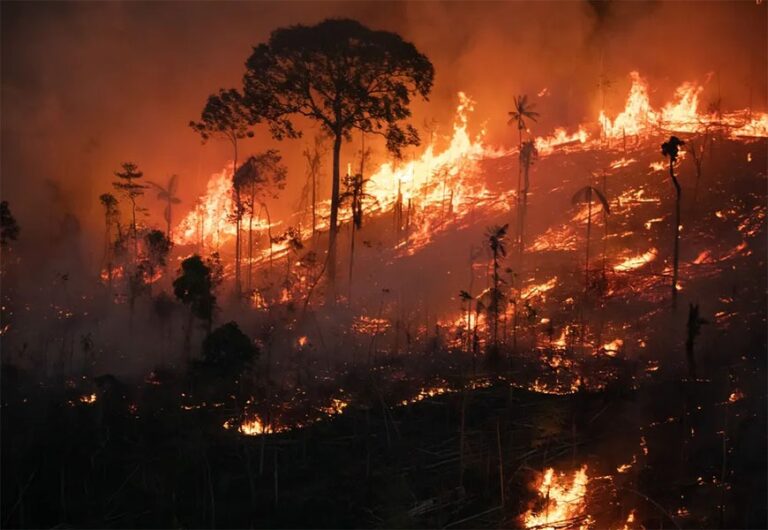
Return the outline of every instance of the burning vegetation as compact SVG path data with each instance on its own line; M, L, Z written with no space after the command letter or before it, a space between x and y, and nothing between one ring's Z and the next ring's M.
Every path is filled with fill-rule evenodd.
M372 30L354 19L334 18L315 24L277 28L250 52L238 88L219 89L191 113L190 130L205 144L224 144L227 154L191 201L182 175L152 180L137 162L118 162L91 202L100 219L93 267L81 261L37 284L30 283L24 216L14 217L15 202L2 201L3 478L2 520L5 526L516 527L530 530L755 527L765 524L766 176L768 117L765 106L724 101L712 74L704 71L668 90L651 86L650 74L632 69L615 75L612 104L606 104L607 74L601 68L597 108L585 119L559 121L554 84L528 95L497 95L509 113L487 117L487 102L458 91L450 120L415 125L440 79L427 53L397 33ZM502 141L488 133L496 121L509 127ZM302 141L301 157L289 154Z

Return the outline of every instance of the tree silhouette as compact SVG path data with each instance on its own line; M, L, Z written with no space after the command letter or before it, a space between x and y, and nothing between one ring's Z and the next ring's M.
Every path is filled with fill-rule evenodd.
M151 181L147 182L158 191L157 199L167 202L164 211L164 217L167 226L166 231L166 235L169 240L172 240L171 228L172 218L172 206L181 202L176 194L178 185L178 175L174 174L169 177L168 183L164 186Z
M158 271L166 266L167 262L167 258L173 245L172 241L160 230L151 230L145 234L144 239L145 254L140 266L144 276L144 280L149 287L150 295L151 293L151 284L155 281L155 277Z
M518 130L518 152L519 156L517 190L517 206L518 226L517 224L519 243L522 248L522 238L520 234L521 226L521 204L522 200L521 195L522 177L524 162L524 157L529 155L524 154L522 136L522 132L527 129L527 121L536 122L540 114L534 110L534 105L528 99L527 94L513 97L514 106L514 110L508 112L509 119L507 125L515 125Z
M205 264L199 255L193 255L182 262L179 276L173 282L174 295L184 304L188 306L190 310L185 342L185 354L189 356L190 346L190 339L193 317L206 321L209 333L212 326L212 320L216 302L216 298L212 291L214 286L211 268Z
M487 240L492 256L492 286L488 293L488 301L485 306L493 320L492 335L492 341L493 349L490 351L495 354L498 353L498 336L499 314L503 307L506 299L501 289L502 280L499 275L500 259L506 256L505 240L507 235L508 224L501 226L493 226L488 229L486 233Z
M309 195L311 202L312 236L314 239L317 229L317 207L318 179L321 173L322 160L327 151L323 134L316 134L312 145L304 149L301 155L305 158L307 165L307 184L303 196Z
M143 172L139 171L138 166L130 162L126 162L122 164L122 171L117 171L113 174L121 180L113 182L113 187L124 195L130 201L132 218L131 225L131 236L133 240L134 254L134 264L138 259L138 235L136 217L136 213L137 209L136 200L144 194L145 185L136 182L143 177Z
M672 297L673 307L676 307L677 299L677 290L679 255L679 239L681 199L681 187L677 178L674 172L674 167L679 154L679 148L685 144L684 142L675 136L671 136L669 140L661 145L661 154L669 159L669 173L676 192L675 214L674 235L673 266L672 287Z
M471 337L471 319L472 303L473 297L467 290L462 290L458 293L460 298L462 311L465 316L465 321L466 325L465 330L464 345L466 350L469 349Z
M356 21L347 19L330 19L313 26L298 25L275 30L267 43L257 46L247 62L244 80L244 93L253 117L266 119L275 138L295 138L301 135L291 119L298 115L317 122L333 139L333 165L327 275L330 295L334 293L336 273L336 244L340 195L340 155L342 139L349 139L353 129L384 136L389 151L399 156L405 146L419 144L416 128L400 123L411 116L410 105L413 96L418 95L426 99L432 88L434 72L431 62L412 45L396 34L384 31L373 31Z
M203 342L202 352L203 356L202 366L215 371L221 375L227 375L236 376L242 371L244 367L256 358L258 351L252 340L243 333L236 322L232 321L217 328L207 335Z
M527 210L527 201L530 185L529 177L530 167L538 157L538 151L533 140L529 140L522 143L520 154L521 163L523 167L523 177L522 206L519 221L520 225L518 229L519 233L519 253L522 254L524 250L524 241L525 221Z
M119 218L118 200L111 193L103 193L99 198L100 202L104 208L105 222L105 244L103 262L107 269L108 284L111 289L114 263L114 247L112 239L112 233Z
M351 301L354 257L355 253L356 232L361 229L363 218L363 206L366 199L376 200L374 196L365 192L365 185L368 183L369 179L364 178L364 173L370 154L370 150L365 148L365 136L363 133L362 138L362 143L359 172L352 174L348 173L344 178L343 184L345 189L340 198L340 204L349 201L352 218L350 240L350 255L348 280L349 286L349 298Z
M8 201L2 201L0 204L0 246L5 247L8 245L9 241L17 241L20 230L20 227L11 212Z
M602 205L603 210L606 215L610 214L610 208L607 200L600 190L591 186L585 186L577 191L572 198L572 202L574 205L586 203L588 207L586 245L585 276L585 293L589 288L589 255L590 257L589 247L591 232L592 204L595 199Z
M247 138L254 137L250 127L258 118L252 117L245 107L242 95L236 89L220 89L218 94L210 95L202 112L200 122L189 121L189 126L200 135L204 143L213 138L220 138L230 142L233 149L233 179L238 169L238 141ZM242 256L241 225L243 212L239 192L233 183L235 202L236 239L235 260L235 286L237 297L241 295L241 260Z
M240 196L246 198L242 203L243 211L249 213L248 232L248 269L247 288L251 290L252 278L253 246L253 223L257 206L264 208L268 217L268 233L270 248L270 265L272 260L271 218L270 220L266 203L268 199L276 199L280 191L284 189L286 184L287 169L282 162L282 158L277 150L268 150L260 154L249 157L234 175L234 186Z

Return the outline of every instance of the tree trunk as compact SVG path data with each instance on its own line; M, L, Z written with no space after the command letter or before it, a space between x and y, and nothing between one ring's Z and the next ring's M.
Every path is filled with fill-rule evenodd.
M335 135L333 150L333 166L332 189L330 218L329 233L328 262L327 274L328 282L328 290L327 295L331 301L335 298L336 266L336 248L338 211L339 207L340 175L340 154L342 138L341 131Z
M273 241L271 229L271 217L268 210L266 204L262 203L262 207L266 213L267 221L267 233L269 241L269 253L270 269L272 268L273 262Z
M681 188L679 183L674 174L673 162L670 158L670 175L676 190L675 219L674 234L673 268L672 285L672 300L673 308L676 308L677 300L677 286L678 276L679 254L679 237L680 219L681 197Z
M234 149L233 173L232 177L235 194L236 222L236 237L235 260L235 289L237 298L240 299L242 294L241 281L241 226L242 218L240 188L234 185L234 180L237 169L238 153L236 139L233 143Z
M249 218L248 237L248 274L247 287L249 291L252 289L252 268L253 252L252 254L253 246L253 227L253 222L255 203L255 199L253 193L251 195L250 214Z
M591 210L592 212L591 203L592 205L591 188L588 193L588 218L587 227L586 250L585 273L585 292L588 291L589 281L589 245L591 233Z

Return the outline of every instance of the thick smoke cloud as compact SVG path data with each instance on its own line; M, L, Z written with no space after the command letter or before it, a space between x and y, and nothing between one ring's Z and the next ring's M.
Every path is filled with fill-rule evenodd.
M216 141L204 146L186 124L198 116L206 96L220 87L238 86L250 47L265 40L274 27L298 23L310 24L328 17L353 17L373 27L400 32L433 59L437 73L434 92L428 104L416 104L414 121L418 127L427 119L436 119L447 132L460 89L478 101L473 125L485 123L490 143L512 143L506 117L514 94L548 92L537 102L542 115L539 132L595 118L598 100L598 79L602 68L612 84L607 96L608 108L619 109L629 83L626 73L637 68L650 80L657 103L669 98L675 86L686 80L706 81L711 71L704 102L721 94L726 107L766 108L766 6L748 2L593 2L521 3L438 2L184 3L34 3L2 4L2 196L10 201L23 227L26 249L44 246L65 222L78 227L77 236L99 250L102 220L97 195L111 189L112 173L126 159L138 163L150 180L164 181L172 172L181 175L182 211L203 190L208 177L230 157L228 145ZM289 160L289 187L277 215L292 211L305 176L300 155L304 140L276 144ZM274 145L261 129L244 151L257 151ZM144 199L154 222L161 226L161 206L150 194ZM100 251L88 251L93 263ZM386 156L380 146L375 154Z

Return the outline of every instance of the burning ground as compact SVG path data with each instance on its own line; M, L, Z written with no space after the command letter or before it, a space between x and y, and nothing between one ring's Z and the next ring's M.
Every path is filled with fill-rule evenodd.
M70 262L45 285L26 271L22 231L3 250L2 519L4 526L184 527L511 527L532 529L748 528L766 525L766 182L768 114L703 104L711 83L683 82L658 105L643 74L632 70L620 110L602 110L580 125L547 129L528 123L506 145L490 145L485 128L472 120L481 102L459 92L452 122L425 134L425 144L398 160L367 159L360 135L346 145L335 286L326 281L330 201L314 199L317 174L310 172L296 208L286 207L280 157L270 153L223 164L194 203L176 205L173 178L152 188L166 212L165 231L140 220L142 238L125 239L127 212L111 217L106 198L104 258L92 276L69 272L88 268ZM205 277L214 312L198 311L188 294L198 277ZM675 195L670 170L681 182L679 268L674 261ZM233 193L232 182L247 178L246 166L272 186ZM672 135L683 142L675 162L660 153ZM239 220L233 212L250 190L250 206ZM546 88L535 98L537 111L546 112ZM532 158L523 175L523 149Z

